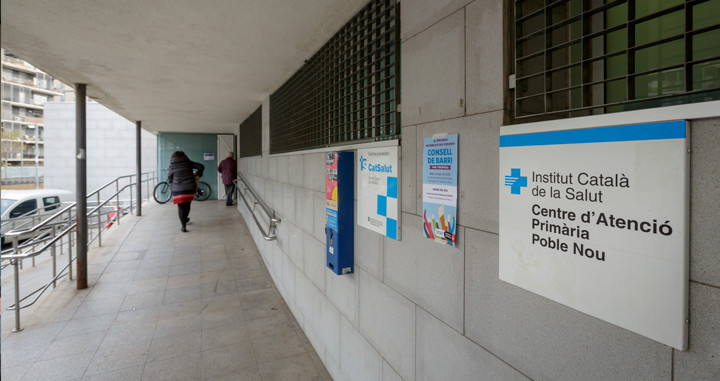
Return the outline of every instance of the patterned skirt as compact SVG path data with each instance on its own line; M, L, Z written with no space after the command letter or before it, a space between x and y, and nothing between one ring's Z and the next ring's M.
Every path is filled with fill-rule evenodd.
M195 193L195 191L190 190L186 191L172 192L173 199L173 203L176 204L187 203L192 201Z

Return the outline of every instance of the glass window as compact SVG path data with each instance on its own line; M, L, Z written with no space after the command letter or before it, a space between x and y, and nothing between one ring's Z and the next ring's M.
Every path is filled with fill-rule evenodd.
M673 13L656 18L640 23L635 26L635 42L636 46L642 45L666 38L683 34L684 30L684 11L678 11Z
M610 79L625 76L627 73L627 54L623 54L619 55L610 57L605 60L606 78Z
M2 99L5 100L11 101L13 100L12 95L12 89L10 84L8 83L3 83L2 86Z
M698 29L717 25L718 19L720 19L720 0L711 0L693 6L692 10L693 22L693 29Z
M684 60L683 39L670 42L639 50L635 54L635 72L639 73L662 68L682 64Z
M717 75L720 55L720 0L569 0L537 1L515 0L515 66L516 86L514 93L515 122L561 118L720 99L720 80ZM546 48L545 41L550 41L550 46ZM692 25L686 25L689 19Z
M702 59L717 57L720 53L720 29L716 29L704 33L693 36L692 52L693 56L692 55L693 60L704 60Z
M4 213L8 208L14 204L17 200L13 199L6 199L4 198L0 200L0 214Z
M45 211L49 211L55 209L59 207L60 201L58 196L50 196L52 197L47 197L43 198L43 202L45 209Z
M22 216L28 213L32 215L36 214L37 204L37 199L32 199L23 202L13 209L10 213L10 218L14 218ZM36 213L29 213L33 211Z
M618 26L623 25L627 23L627 3L623 3L612 8L608 9L605 15L606 23L606 28L612 28Z
M635 0L636 6L635 10L636 18L644 17L649 15L669 8L675 6L682 4L684 0Z
M705 89L716 89L720 88L720 60L717 60L695 65L693 68L693 88L698 90Z
M644 98L684 92L685 84L684 70L680 69L674 69L670 70L642 75L635 78L635 92L637 98Z

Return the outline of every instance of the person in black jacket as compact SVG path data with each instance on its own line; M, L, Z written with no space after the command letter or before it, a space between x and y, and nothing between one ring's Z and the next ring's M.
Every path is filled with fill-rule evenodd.
M172 154L168 172L168 183L170 184L173 198L173 203L178 205L178 213L180 221L182 225L181 232L187 232L186 226L189 220L190 206L196 190L197 185L196 176L199 178L203 175L204 167L202 164L191 161L183 151L177 151ZM197 173L193 173L193 169L197 169Z

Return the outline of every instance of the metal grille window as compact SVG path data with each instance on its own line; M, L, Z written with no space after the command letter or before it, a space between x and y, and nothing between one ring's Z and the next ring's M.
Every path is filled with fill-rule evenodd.
M515 0L515 118L521 121L579 116L720 99L720 0Z
M295 74L270 97L270 153L279 153L334 145L351 142L394 139L400 137L400 123L397 108L400 98L399 7L395 0L373 0L355 16L339 31Z
M240 125L239 130L240 149L239 157L243 157L260 156L262 152L262 107L260 107L255 111Z

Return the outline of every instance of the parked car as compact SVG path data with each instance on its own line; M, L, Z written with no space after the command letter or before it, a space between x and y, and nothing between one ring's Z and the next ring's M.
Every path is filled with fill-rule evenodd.
M1 210L0 220L1 224L1 235L2 243L5 244L5 234L14 229L32 228L32 220L39 222L49 217L56 212L60 207L61 203L74 201L71 192L66 190L52 189L39 189L35 190L3 190L0 198ZM30 238L29 234L19 236L20 240Z

